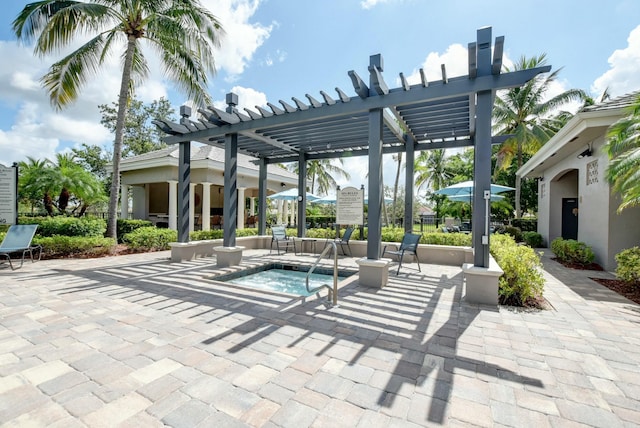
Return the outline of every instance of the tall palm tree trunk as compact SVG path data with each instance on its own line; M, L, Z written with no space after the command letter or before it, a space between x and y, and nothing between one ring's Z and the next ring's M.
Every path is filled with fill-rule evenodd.
M515 185L516 189L515 194L515 218L520 220L521 214L521 205L520 201L521 197L521 177L516 174L515 181ZM517 158L517 162L518 170L522 167L522 155L523 149L521 144L518 144Z
M108 220L106 237L117 238L117 215L118 201L120 186L120 166L122 155L122 147L126 112L128 107L128 101L131 72L136 45L135 44L136 39L133 35L129 35L127 49L123 69L120 91L118 101L118 109L116 121L114 148L112 162L113 169L108 210ZM124 200L120 202L126 204L128 200Z

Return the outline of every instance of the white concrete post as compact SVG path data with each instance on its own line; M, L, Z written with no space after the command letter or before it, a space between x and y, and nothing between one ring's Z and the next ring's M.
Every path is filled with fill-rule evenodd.
M177 201L178 197L177 192L178 180L168 180L169 188L168 225L169 229L177 230Z
M244 221L245 223L245 187L238 187L238 199L237 222L237 229L245 229Z
M128 219L129 209L128 211L129 203L128 194L129 186L125 184L121 184L121 194L120 198L121 202L121 213L120 215L121 219Z
M282 200L278 200L277 203L277 216L276 223L279 224L283 224L283 214L284 210L283 205L284 207L284 201Z
M202 191L202 230L210 230L210 205L211 197L210 192L212 183L206 182L201 183L203 188Z
M250 197L250 215L253 216L255 215L255 197Z
M288 201L284 201L283 208L283 221L285 224L285 226L288 226L289 218L289 203Z

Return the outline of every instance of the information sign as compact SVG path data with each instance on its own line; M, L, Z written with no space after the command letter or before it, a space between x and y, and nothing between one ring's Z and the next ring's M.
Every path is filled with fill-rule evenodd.
M15 224L17 217L17 166L10 167L6 167L0 164L0 224Z
M347 188L337 190L336 204L337 202L336 215L336 223L342 225L360 225L364 223L364 189L358 189L354 187L345 187Z

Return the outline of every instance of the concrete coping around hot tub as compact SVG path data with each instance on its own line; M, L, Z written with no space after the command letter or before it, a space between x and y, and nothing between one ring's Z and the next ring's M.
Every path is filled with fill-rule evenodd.
M245 247L243 246L235 246L231 247L220 246L212 248L216 254L217 262L217 267L228 267L232 266L239 265L242 259L242 254Z
M464 263L462 266L465 282L465 293L464 298L468 303L489 305L496 306L498 302L499 278L505 273L491 255L489 261L489 268L474 266L473 263Z
M361 258L362 259L355 260L359 267L359 284L370 287L381 288L385 286L388 282L388 273L390 262L390 260Z

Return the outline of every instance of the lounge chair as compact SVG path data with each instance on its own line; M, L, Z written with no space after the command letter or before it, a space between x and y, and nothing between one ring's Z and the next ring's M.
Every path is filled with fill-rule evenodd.
M276 244L278 255L280 255L281 248L283 248L285 253L289 247L293 246L295 253L295 246L294 241L290 239L286 234L286 228L283 226L272 226L272 240L271 242L270 253L272 253L274 241Z
M343 238L337 238L333 241L335 242L337 246L339 246L343 253L343 255L347 255L344 248L346 246L349 250L349 257L353 256L352 255L349 243L350 239L351 236L354 230L353 227L347 227L342 237Z
M382 256L383 257L387 254L398 257L399 261L398 269L396 274L399 274L400 269L402 265L403 258L405 254L413 256L418 265L418 271L422 272L417 254L417 250L419 242L421 238L421 234L405 233L405 234L399 247L395 244L384 245ZM395 247L391 250L388 250L387 247Z
M33 246L31 243L36 231L38 225L11 225L4 239L0 245L0 258L6 257L12 270L22 267L26 254L29 252L32 262L36 262L33 254L34 250L38 250L38 261L41 257L42 249L40 245ZM12 254L19 254L22 253L20 266L14 267L11 257Z

